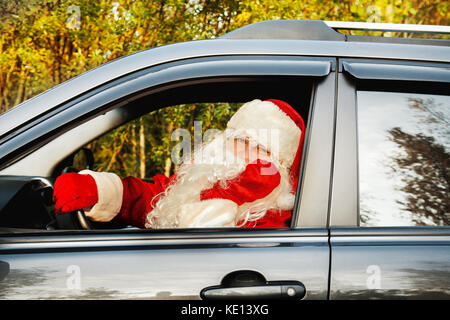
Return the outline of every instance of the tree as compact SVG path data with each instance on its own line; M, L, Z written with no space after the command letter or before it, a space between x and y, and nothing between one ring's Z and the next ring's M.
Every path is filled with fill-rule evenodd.
M111 1L67 0L0 0L0 113L5 111L41 92L84 72L114 59L145 49L176 42L214 38L245 25L263 20L282 19L311 19L433 24L448 25L449 11L449 1L417 0L375 0L340 1L334 0L240 0L115 0ZM216 104L209 106L196 104L175 107L158 111L124 126L92 143L91 147L96 153L98 170L108 169L122 175L132 175L148 177L158 172L172 173L175 167L170 160L170 148L175 144L170 139L172 130L181 127L193 129L193 120L204 121L204 128L223 128L227 119L237 108L235 104L225 105Z
M323 0L243 0L239 1L227 0L117 0L113 1L63 0L0 0L0 113L33 96L66 80L106 62L137 51L174 42L213 38L248 24L263 20L282 19L310 19L432 24L449 25L449 2L429 0L378 0L374 1L362 0L351 1Z
M406 201L398 201L405 209L413 214L413 218L416 223L420 225L424 225L423 217L430 219L438 225L450 225L450 154L446 152L444 146L436 143L434 138L419 134L414 135L406 133L397 127L389 130L390 140L396 143L405 151L406 155L402 156L398 155L393 159L398 171L402 169L404 186L400 189L407 194Z

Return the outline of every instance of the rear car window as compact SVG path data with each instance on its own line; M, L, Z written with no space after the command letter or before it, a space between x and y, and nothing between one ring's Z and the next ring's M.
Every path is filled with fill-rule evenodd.
M450 96L440 95L393 92L357 91L358 144L359 166L359 202L361 226L441 226L450 224L450 156Z

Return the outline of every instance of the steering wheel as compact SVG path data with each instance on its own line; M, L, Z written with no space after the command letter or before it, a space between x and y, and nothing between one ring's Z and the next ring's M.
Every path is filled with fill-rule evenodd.
M92 230L94 229L90 221L87 219L83 210L81 209L67 213L61 214L55 214L55 218L58 229L63 230Z
M82 229L87 230L92 230L93 228L89 220L85 215L83 208L70 213L69 214L75 215Z

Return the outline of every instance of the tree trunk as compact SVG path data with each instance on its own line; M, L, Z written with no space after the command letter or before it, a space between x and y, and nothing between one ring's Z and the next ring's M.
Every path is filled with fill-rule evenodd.
M136 124L133 122L131 126L131 141L132 147L131 162L132 166L131 167L131 172L128 174L134 176L138 176L138 165L137 167L138 161L138 152L137 148L136 131Z
M170 177L171 173L172 162L171 157L167 157L165 163L165 170L164 174L168 177Z
M172 164L171 155L171 151L166 159L164 169L164 174L168 177L170 177L171 170ZM169 122L169 124L167 128L167 133L170 135L172 135L173 128L174 126L173 122Z
M17 92L17 95L13 106L15 106L23 102L24 90L25 90L24 85L25 79L25 75L22 68L20 73L20 77L19 84Z
M146 166L145 146L145 131L144 122L142 118L140 120L140 126L139 135L140 141L139 145L140 153L140 178L143 179L145 178Z

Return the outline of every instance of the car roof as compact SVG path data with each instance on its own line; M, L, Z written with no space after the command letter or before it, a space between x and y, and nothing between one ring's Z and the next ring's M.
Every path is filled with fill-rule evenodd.
M88 91L128 74L156 65L179 60L204 57L216 57L228 55L276 55L330 57L392 59L405 61L410 60L425 62L433 62L450 63L450 47L430 44L414 44L348 41L337 35L338 40L329 38L325 40L321 38L299 40L290 38L286 39L273 39L276 35L269 36L269 39L260 39L239 35L239 29L217 39L191 41L162 46L141 51L109 62L58 85L22 103L0 116L0 138L7 136L11 131L25 123ZM280 34L279 29L276 34Z

